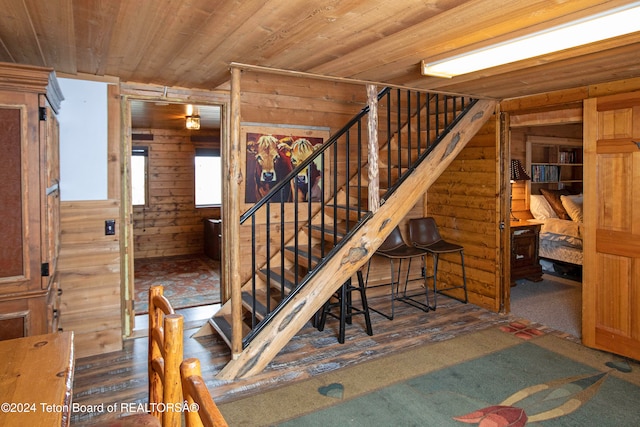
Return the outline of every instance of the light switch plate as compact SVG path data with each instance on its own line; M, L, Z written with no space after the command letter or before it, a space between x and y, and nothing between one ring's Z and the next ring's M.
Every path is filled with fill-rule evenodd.
M115 220L111 219L112 220L105 220L105 235L114 235L116 234L115 225Z

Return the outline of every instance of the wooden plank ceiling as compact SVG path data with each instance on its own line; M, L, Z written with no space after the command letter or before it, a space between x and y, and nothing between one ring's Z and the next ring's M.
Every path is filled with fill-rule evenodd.
M165 129L184 130L186 124L187 104L182 104L136 100L130 100L132 129ZM200 133L208 131L219 131L221 124L221 108L213 105L201 105L194 106L195 112L191 114L198 114L201 119L201 124Z
M435 60L630 3L619 0L404 0L400 1L364 0L272 0L250 1L210 0L46 0L0 0L0 61L52 67L60 73L112 76L124 81L190 88L215 89L229 81L229 63L235 62L465 94L503 99L640 76L640 33L448 79L421 76L419 66L421 59Z

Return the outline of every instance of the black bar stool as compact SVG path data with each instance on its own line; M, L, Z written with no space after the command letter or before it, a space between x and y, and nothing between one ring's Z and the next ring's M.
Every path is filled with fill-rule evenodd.
M366 286L370 288L391 285L391 312L388 314L372 307L371 310L385 317L390 320L393 320L395 315L395 300L403 302L427 312L429 308L428 290L426 284L426 279L423 274L417 278L410 279L411 261L414 258L420 258L423 266L422 270L426 270L425 257L428 252L406 244L402 236L400 229L396 226L374 254L388 259L390 263L390 271L391 277L390 282L371 286L368 284L371 259L368 261ZM408 283L415 280L421 280L424 282L425 292L424 291L425 303L415 298L422 296L419 294L407 294ZM404 292L400 291L402 264L403 260L408 260L407 272L404 281ZM394 261L398 261L397 271L394 267Z
M331 297L324 305L317 327L319 331L323 331L325 324L327 315L328 315L340 320L338 341L342 344L345 339L345 324L352 324L352 316L360 314L364 315L366 327L366 331L369 336L373 335L365 289L364 281L360 270L357 272L358 286L353 286L351 278L346 281L334 295L338 302L331 302ZM358 309L354 308L351 293L355 291L359 292L362 304L362 309ZM339 315L330 311L335 307L339 307Z
M440 235L437 225L432 217L410 219L409 227L411 244L415 247L424 250L433 256L433 306L428 307L432 310L436 310L437 304L437 293L457 289L463 289L464 294L464 298L458 300L466 304L468 299L464 258L464 250L463 246L445 241ZM442 254L453 253L460 253L461 261L462 275L463 283L460 285L453 285L442 289L438 289L437 284L437 276L439 256ZM427 274L425 268L425 280Z

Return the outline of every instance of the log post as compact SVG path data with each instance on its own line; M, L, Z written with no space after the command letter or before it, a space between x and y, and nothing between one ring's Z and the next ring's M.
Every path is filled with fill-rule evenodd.
M367 93L369 110L368 121L368 206L370 211L374 213L377 211L380 205L379 188L379 172L378 155L379 151L378 144L378 111L377 88L375 85L367 84Z
M237 196L240 192L240 188L243 178L241 169L240 124L241 119L240 110L240 83L241 69L232 67L231 72L230 127L230 146L228 152L228 160L226 165L229 169L223 182L227 185L223 207L223 219L222 223L225 228L223 235L227 241L233 243L223 246L228 251L225 264L229 267L227 277L229 281L232 316L231 354L234 359L242 352L242 313L240 263L239 243L240 239L240 201Z

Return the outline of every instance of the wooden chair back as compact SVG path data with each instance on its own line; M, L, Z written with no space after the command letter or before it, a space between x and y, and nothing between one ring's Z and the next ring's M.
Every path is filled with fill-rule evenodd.
M149 380L149 402L152 415L159 419L164 427L180 427L183 401L180 374L180 367L183 357L183 316L175 313L169 301L163 294L163 286L152 286L149 291L149 358L148 362Z
M190 358L183 361L180 368L184 398L189 408L197 407L198 411L184 411L186 427L227 427L228 425L211 396L201 375L200 361L196 358Z

